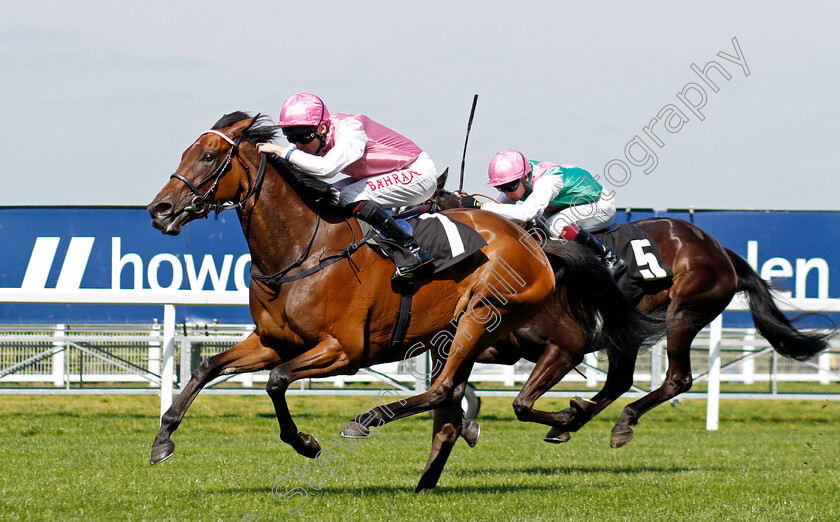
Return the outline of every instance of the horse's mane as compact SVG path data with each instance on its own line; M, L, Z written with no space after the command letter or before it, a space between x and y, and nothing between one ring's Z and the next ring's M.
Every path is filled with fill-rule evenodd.
M310 175L298 167L278 156L269 153L267 160L287 181L297 193L307 201L315 201L319 200L334 206L338 205L337 191L330 184ZM276 126L268 115L257 114L253 123L243 131L242 138L255 147L258 143L273 142L280 132L280 128ZM228 127L238 122L253 117L249 113L242 111L236 111L221 117L212 127L213 131Z

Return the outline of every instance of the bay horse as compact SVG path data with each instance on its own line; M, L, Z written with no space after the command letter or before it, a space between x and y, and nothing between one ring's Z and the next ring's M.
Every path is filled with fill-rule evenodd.
M676 218L648 218L631 223L648 233L662 255L663 262L673 270L673 284L667 289L642 295L635 303L642 312L664 315L668 365L665 378L659 387L624 408L611 433L611 446L618 449L633 439L633 429L640 417L653 408L689 390L692 385L690 347L697 334L724 310L738 292L746 292L751 314L758 331L781 356L803 361L826 349L832 333L804 332L796 329L774 302L770 285L738 254L720 245L714 237L691 223ZM530 408L539 397L554 386L570 371L583 361L583 352L569 350L564 343L565 331L545 314L538 314L524 327L503 336L477 357L477 362L513 364L525 353L527 359L537 363L526 386L513 405L519 418L553 426L544 438L546 442L557 443L569 440L571 432L576 431L631 387L637 352L613 350L607 352L608 370L604 388L590 400L573 398L569 408L559 412L533 412ZM445 191L440 183L436 200L441 208L457 208L460 204L457 197ZM554 252L574 245L548 241Z
M285 392L294 380L355 373L362 367L404 359L430 349L434 373L429 389L417 396L378 406L350 420L340 434L359 439L390 421L434 409L433 446L416 492L433 492L452 447L463 430L460 403L475 357L503 335L521 326L558 296L571 306L555 314L581 342L589 342L597 317L613 317L593 300L586 284L617 288L605 271L580 252L569 249L553 266L526 231L493 213L462 210L447 211L446 216L474 228L488 244L479 251L437 275L415 279L411 321L401 346L389 347L401 298L400 283L392 281L393 263L362 244L360 224L329 202L335 192L329 185L302 172L281 158L259 154L255 144L274 140L278 130L267 117L238 112L224 116L184 151L178 169L148 206L154 228L176 236L184 225L211 212L236 207L252 258L252 276L249 292L250 311L256 327L251 335L231 349L204 360L163 417L152 447L151 464L162 462L175 452L171 438L200 389L217 376L270 369L266 390L275 407L281 439L307 458L316 458L322 447L314 436L298 430L287 405ZM644 316L626 301L632 311L617 319L607 342L613 346L638 344L646 335ZM555 293L555 272L561 270L580 283L567 292ZM633 336L635 321L641 326Z

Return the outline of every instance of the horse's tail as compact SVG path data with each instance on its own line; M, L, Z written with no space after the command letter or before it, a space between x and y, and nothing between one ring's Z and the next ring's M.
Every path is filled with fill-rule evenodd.
M798 360L805 360L827 348L832 334L808 333L797 330L790 321L777 306L770 292L771 286L740 256L729 249L725 249L735 269L738 279L737 290L747 293L751 313L757 329L762 336L766 338L777 352L784 356ZM819 314L801 314L800 318Z
M622 292L605 266L595 257L574 242L561 244L552 241L544 247L555 272L557 291L565 290L569 312L587 335L587 346L635 355L641 345L653 343L664 335L665 323L663 318L650 315L639 310Z

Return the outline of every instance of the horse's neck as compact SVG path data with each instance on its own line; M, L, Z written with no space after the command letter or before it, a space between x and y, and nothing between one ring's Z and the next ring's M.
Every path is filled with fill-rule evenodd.
M317 234L307 256L317 255L322 249L325 242L330 242L335 234L335 225L323 220L315 210L316 204L308 205L283 178L279 173L267 173L258 197L247 204L240 217L242 226L251 255L252 266L260 273L267 275L276 273L297 261L312 241L317 226Z

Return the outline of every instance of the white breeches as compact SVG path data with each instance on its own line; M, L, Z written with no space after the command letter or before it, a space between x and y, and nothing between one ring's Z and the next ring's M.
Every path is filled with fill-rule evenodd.
M546 218L554 235L559 236L562 229L566 226L573 224L587 231L594 232L605 228L612 224L616 213L615 194L602 190L599 199L593 203L582 204L568 207Z
M417 205L431 198L437 187L437 170L432 160L426 152L421 152L417 159L402 170L373 176L359 180L348 178L337 182L332 185L341 192L339 198L342 206L358 201L369 200L385 208L394 208Z

